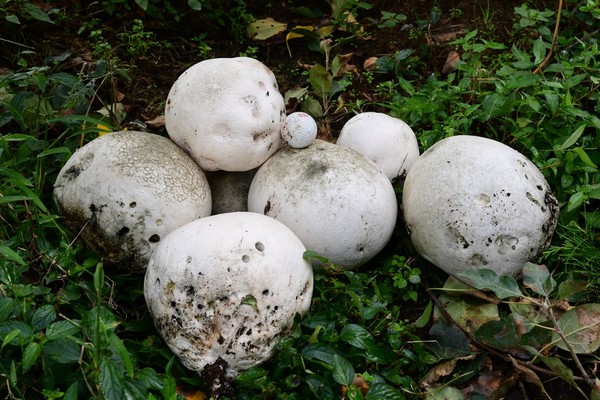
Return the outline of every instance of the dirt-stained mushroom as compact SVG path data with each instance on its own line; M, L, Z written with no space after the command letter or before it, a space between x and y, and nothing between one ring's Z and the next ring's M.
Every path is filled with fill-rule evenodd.
M188 369L199 372L216 363L224 363L227 367L227 375L231 377L268 359L273 353L276 342L290 331L296 314L304 315L310 306L313 287L313 274L311 266L303 257L305 249L300 240L283 224L260 214L245 212L236 212L216 215L194 221L174 231L161 242L150 259L144 282L144 293L149 310L157 329L167 344Z
M247 171L259 166L282 146L281 130L285 115L285 106L274 75L271 70L258 60L246 57L206 59L192 66L182 73L173 85L168 95L165 110L165 120L166 128L172 140L188 152L205 171L225 170L230 171Z
M306 247L335 263L350 269L360 266L376 255L388 242L394 229L397 216L397 202L393 187L390 182L374 163L354 150L317 139L309 146L303 149L283 148L259 168L251 184L248 196L248 210L272 217L288 226L303 242Z
M141 271L145 269L152 250L167 234L176 228L198 218L211 215L211 194L207 180L202 170L187 154L166 137L143 132L122 131L108 134L95 139L76 151L60 171L54 186L54 194L60 213L64 218L66 225L76 233L86 245L108 261L126 270Z
M473 136L456 136L441 140L424 152L411 168L405 181L402 199L404 218L415 248L422 256L448 273L455 276L468 269L486 268L493 269L500 275L513 275L519 273L527 261L535 259L549 244L556 225L559 211L556 199L541 172L524 155L501 143L490 139Z
M315 139L317 135L318 129L316 122L309 114L302 112L295 112L288 115L285 119L282 131L282 136L288 145L294 148L303 148L309 146Z
M409 170L419 156L419 149L416 137L412 129L403 120L378 112L364 112L353 117L344 124L336 143L353 149L371 159L384 173L391 180L404 179Z

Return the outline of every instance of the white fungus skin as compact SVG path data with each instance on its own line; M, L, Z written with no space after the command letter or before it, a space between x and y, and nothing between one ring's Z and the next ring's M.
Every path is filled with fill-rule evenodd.
M416 250L425 258L449 274L457 275L471 269L493 269L498 275L517 275L527 261L534 260L549 244L556 225L559 212L556 199L540 171L523 155L500 142L476 136L456 136L441 140L423 153L410 170L404 184L402 204L405 222Z
M172 140L189 153L205 171L225 170L230 171L247 171L260 166L265 160L282 146L281 130L285 115L285 106L274 75L271 70L259 61L245 57L211 59L199 62L182 73L170 89L165 108L165 120L166 128Z
M54 194L59 210L67 226L81 238L85 244L109 262L127 271L140 272L144 270L153 249L172 230L195 219L211 215L211 194L207 180L202 170L187 154L167 138L149 133L132 131L120 131L98 137L75 152L60 171L54 186Z
M336 143L342 146L348 147L364 155L373 161L391 181L404 179L409 170L419 156L419 148L417 139L412 129L402 120L382 113L374 112L364 112L353 117L344 124Z
M375 164L362 155L350 149L317 139L305 149L283 148L259 168L251 184L248 196L248 210L269 216L288 226L302 241L307 248L337 264L348 269L354 269L365 263L383 249L393 233L397 216L397 200L392 185Z
M150 259L144 282L144 293L148 308L158 331L169 347L187 369L199 372L220 358L228 364L227 375L233 376L270 358L278 341L288 333L297 314L303 316L310 307L313 287L313 269L303 257L305 249L300 240L284 225L272 219L256 213L238 212L217 215L194 221L174 231L161 242Z
M295 112L288 115L285 119L282 132L282 136L289 146L295 148L304 148L310 145L316 138L318 130L316 122L309 114L302 112Z

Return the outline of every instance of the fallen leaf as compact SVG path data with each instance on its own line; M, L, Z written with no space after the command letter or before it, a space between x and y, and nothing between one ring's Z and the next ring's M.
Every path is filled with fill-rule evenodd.
M589 303L578 306L564 313L558 321L558 325L576 354L589 354L595 352L600 346L600 304ZM557 347L568 351L567 347L556 331L553 335L553 342L557 342Z
M276 21L272 18L269 18L257 20L251 23L247 27L247 34L251 39L256 40L265 40L270 38L286 30L287 28L287 24Z
M153 119L146 121L146 125L152 128L161 128L165 126L165 119L164 114Z
M460 56L458 52L454 51L450 51L450 52L447 57L446 61L442 69L442 74L447 74L453 72L457 70L457 65L460 60Z
M363 64L363 69L368 70L373 70L377 68L376 61L377 63L378 57L370 57L366 59Z
M422 380L422 384L427 386L431 386L437 384L440 378L450 375L454 371L457 361L457 357L449 360L439 363L430 369Z
M434 36L437 42L441 43L445 43L456 39L462 36L464 36L465 32L464 30L460 29L460 30L435 34Z

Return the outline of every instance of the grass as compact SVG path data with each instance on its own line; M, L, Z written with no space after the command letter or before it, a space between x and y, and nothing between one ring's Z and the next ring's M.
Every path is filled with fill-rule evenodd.
M136 79L105 38L96 33L89 49L98 56L79 71L67 68L69 55L44 60L23 47L13 54L13 64L0 80L0 390L7 398L24 399L128 398L139 399L175 399L183 389L206 391L210 385L181 366L157 334L145 308L141 278L105 269L100 257L85 249L62 223L52 197L52 187L58 171L81 144L93 139L106 127L118 129L127 115L111 113L119 99L119 86ZM462 52L458 70L447 75L423 73L431 63L431 50L421 45L423 35L443 17L424 23L408 12L397 20L412 26L415 46L378 59L376 70L368 73L370 100L357 99L361 75L343 74L321 67L333 83L343 81L343 90L329 90L317 117L335 122L360 110L383 110L406 121L418 135L422 150L448 135L477 134L499 140L522 152L538 166L554 190L561 206L560 222L551 245L539 261L547 264L559 286L554 295L578 304L598 302L600 291L598 242L600 186L599 51L595 33L600 27L600 4L582 0L563 11L556 49L541 73L533 73L548 54L553 39L556 10L539 9L530 1L517 8L508 39L491 29L473 29L447 46ZM409 399L424 396L423 378L446 359L451 343L442 349L428 345L432 308L427 287L442 287L446 277L414 253L403 227L399 225L392 243L375 261L356 272L332 268L316 269L313 307L305 319L297 322L291 335L280 342L276 356L269 362L244 372L233 383L239 399L337 399ZM124 57L131 63L137 57L178 48L173 43L166 45L134 11ZM20 29L17 23L66 24L71 16L24 1L25 9L3 4L4 16L11 29ZM221 26L231 17L235 21L235 41L244 40L242 22L251 17L243 2L235 1L231 3L243 12L239 19L211 2L206 17ZM569 381L567 370L579 371L563 359L560 363L542 358L533 359L531 372L551 368L559 378ZM341 30L328 37L333 40L331 60L361 39ZM433 383L439 394L461 384L460 368L483 371L461 361L454 374ZM388 19L365 25L373 36L392 28ZM338 2L338 9L353 9L358 16L367 9L361 2ZM169 15L177 20L200 7L196 1L193 9L169 9ZM497 26L501 18L488 3L481 12ZM216 48L214 37L202 36L203 52ZM240 47L260 57L261 50L250 42ZM310 75L297 72L294 78L311 87ZM123 3L105 2L115 16ZM169 21L156 18L155 25L168 26ZM138 10L133 2L126 2L128 11ZM492 350L501 342L487 340ZM162 2L150 1L148 11ZM104 107L106 116L94 111ZM470 353L476 361L482 353Z

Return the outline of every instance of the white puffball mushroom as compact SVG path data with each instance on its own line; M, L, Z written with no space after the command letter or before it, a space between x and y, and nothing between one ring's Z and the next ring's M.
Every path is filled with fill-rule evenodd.
M525 263L536 258L549 244L556 225L559 211L556 199L541 172L524 155L501 143L490 139L473 136L454 136L439 141L422 154L410 170L404 184L402 204L405 222L416 250L425 258L449 274L456 275L469 269L485 268L494 270L500 275L514 275L520 272Z
M187 154L167 138L150 133L131 131L120 131L98 137L75 152L60 171L54 186L54 194L60 213L64 218L65 224L81 238L87 246L111 263L116 264L121 268L135 272L144 270L152 251L161 240L174 229L195 219L211 215L211 195L207 180L202 170Z
M257 167L282 146L281 130L285 115L285 105L275 77L271 70L258 60L246 57L206 59L192 66L182 73L170 89L165 108L165 120L166 128L172 140L189 153L205 171L225 170L230 171L247 171Z
M364 155L376 164L390 180L404 179L409 170L419 156L419 148L417 139L411 127L400 119L378 112L364 112L353 117L344 124L336 143L350 148Z
M251 184L248 196L248 210L269 216L288 226L302 241L306 247L333 262L348 269L353 269L365 263L382 250L389 240L394 230L398 208L394 190L390 182L374 163L353 150L317 139L308 148L300 149L284 147L260 167Z
M295 112L288 115L285 119L282 132L282 137L288 144L290 146L294 148L304 148L310 145L316 138L318 129L315 121L309 114L302 112Z
M186 368L199 372L223 359L227 365L227 375L231 377L270 358L278 341L290 331L296 314L304 315L310 307L313 287L313 272L309 262L303 258L305 247L292 231L277 221L256 213L237 212L217 215L199 219L177 229L160 242L149 262L144 283L144 295L156 328L170 348Z

